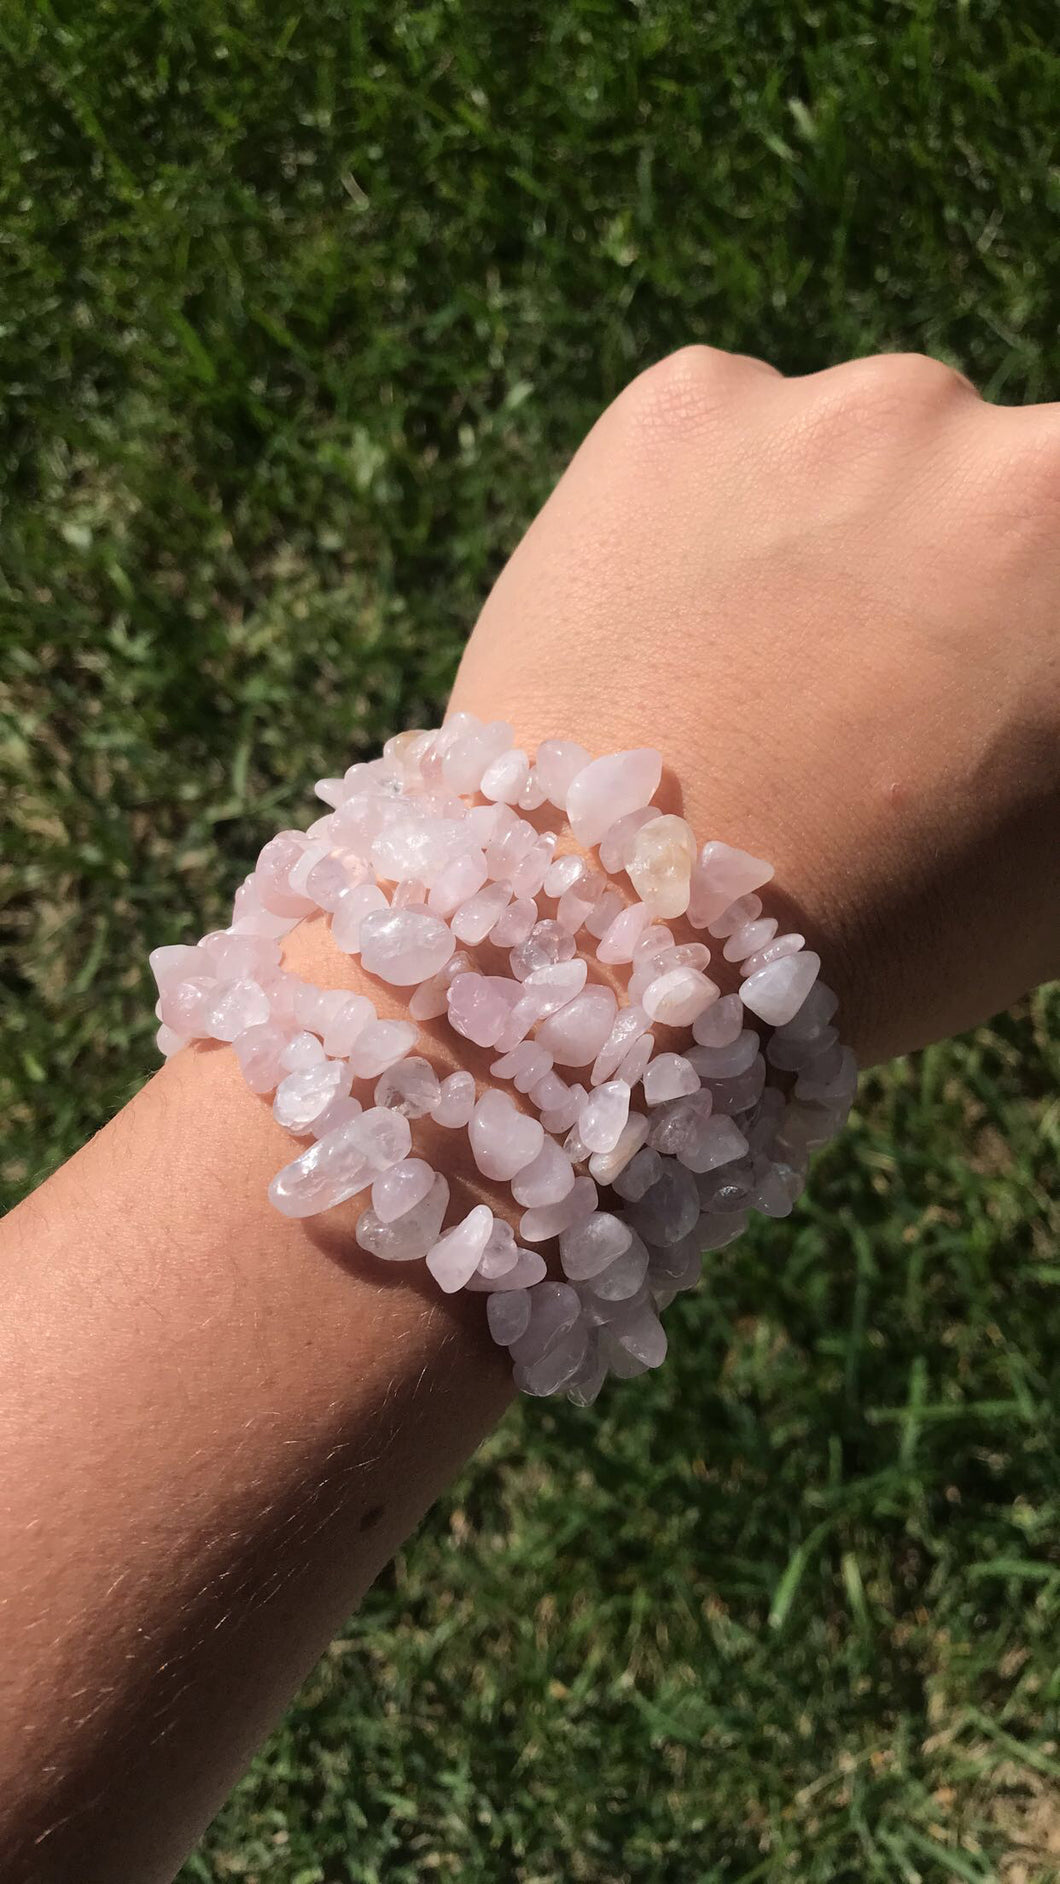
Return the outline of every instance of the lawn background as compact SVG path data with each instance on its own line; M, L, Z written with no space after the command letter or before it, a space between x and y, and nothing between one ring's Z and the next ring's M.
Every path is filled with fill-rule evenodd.
M231 0L40 0L0 14L0 558L4 1198L11 1203L103 1123L154 1065L146 950L222 921L233 887L274 827L310 816L309 782L439 711L462 643L488 585L592 417L637 369L689 339L760 353L791 372L877 349L921 349L961 366L991 397L1014 403L1060 395L1060 41L1055 6L577 0L560 5ZM723 1884L1060 1878L1060 1198L1060 1000L1054 987L978 1032L868 1077L848 1135L822 1157L797 1215L710 1259L703 1290L672 1309L673 1357L658 1376L611 1390L594 1415L537 1403L515 1410L334 1645L181 1877L294 1884L668 1880Z

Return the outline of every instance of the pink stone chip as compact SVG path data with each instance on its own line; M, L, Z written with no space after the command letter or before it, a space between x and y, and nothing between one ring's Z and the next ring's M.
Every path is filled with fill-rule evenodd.
M588 1066L594 1061L611 1031L617 1010L617 999L609 988L591 984L566 1005L546 1018L538 1027L536 1039L551 1052L556 1064L563 1066Z
M633 1234L628 1224L608 1212L595 1211L562 1232L559 1239L561 1263L565 1274L571 1281L584 1281L597 1275L632 1245Z
M525 1332L530 1320L531 1310L531 1297L527 1289L491 1293L487 1305L487 1318L490 1332L494 1341L499 1345L509 1347Z
M469 1138L475 1162L483 1175L495 1181L511 1179L538 1156L544 1143L544 1131L540 1122L519 1111L512 1100L504 1093L490 1090L477 1102L469 1126Z
M511 1186L514 1199L521 1206L530 1209L561 1202L574 1188L576 1176L569 1158L553 1139L546 1137L537 1155L513 1177Z
M579 1114L578 1129L580 1140L588 1153L606 1153L612 1151L617 1144L629 1116L630 1098L630 1087L623 1079L615 1079L596 1086L590 1093Z
M230 1043L248 1027L266 1022L270 1013L269 999L259 984L249 979L220 982L203 1006L200 1025L211 1038Z
M512 804L518 803L529 775L530 765L526 752L519 748L511 747L492 760L483 773L479 788L483 796L491 800Z
M587 848L596 845L618 819L650 802L659 786L662 770L661 755L653 749L644 748L624 751L592 761L573 777L567 789L565 809L577 842Z
M603 963L614 964L631 961L634 949L650 925L651 919L650 913L643 904L635 903L616 915L601 938L597 950L598 959Z
M475 1107L476 1091L474 1077L468 1071L456 1071L441 1082L438 1098L431 1110L431 1117L442 1127L455 1128L467 1125Z
M699 970L689 967L676 967L666 971L651 982L643 993L642 1004L650 1019L666 1025L678 1027L690 1025L719 995L720 991L716 984Z
M671 1099L691 1094L699 1089L700 1078L693 1065L683 1056L673 1053L663 1053L650 1063L643 1076L643 1088L646 1101L652 1105Z
M268 1022L252 1026L234 1038L233 1049L239 1062L244 1080L251 1091L263 1095L273 1091L282 1076L281 1055L287 1040L286 1031L272 1023Z
M590 761L591 755L584 747L574 742L548 738L538 746L535 758L535 770L538 781L548 801L561 810L565 808L568 789L573 779Z
M744 1026L744 1014L743 1005L739 995L734 993L722 997L698 1016L693 1023L692 1030L694 1040L705 1047L716 1048L726 1046L736 1040Z
M305 1070L289 1073L278 1084L272 1110L278 1123L294 1133L306 1132L321 1112L337 1097L349 1089L350 1072L347 1063L324 1059Z
M537 904L531 896L521 896L515 898L502 910L490 932L490 941L502 948L513 948L526 941L538 919Z
M435 1173L427 1163L419 1159L411 1158L389 1167L374 1180L371 1193L372 1205L381 1223L390 1223L413 1209L429 1195L435 1181Z
M745 978L739 995L745 1006L768 1024L779 1027L790 1021L800 1009L819 973L820 957L812 951L800 952L773 962Z
M597 1187L590 1177L583 1175L578 1177L569 1194L557 1203L527 1209L520 1220L520 1234L527 1243L544 1242L558 1235L572 1224L595 1210L598 1196Z
M452 918L452 934L462 942L474 947L483 942L512 898L511 886L505 882L493 882L486 884L457 909Z
M465 1286L475 1272L489 1239L493 1224L493 1215L487 1205L478 1205L457 1225L443 1234L426 1254L427 1266L444 1293L453 1293Z
M349 1058L349 1064L354 1078L376 1078L410 1052L418 1037L418 1031L412 1023L390 1020L377 1020L368 1024L359 1034L354 1043Z
M356 954L358 950L361 924L367 914L388 909L387 899L375 882L365 882L344 891L338 900L332 917L331 932L336 945L345 953Z
M498 978L471 973L456 976L448 991L448 1011L450 1023L457 1032L482 1047L494 1046L500 1037L514 1004L498 986ZM518 984L512 984L517 999L519 992Z
M441 918L409 909L389 909L366 912L359 923L358 942L363 968L391 984L404 987L417 986L440 972L453 954L455 947L454 934Z
M599 1184L612 1185L644 1144L650 1128L650 1121L643 1113L631 1112L614 1147L606 1152L596 1152L590 1157L588 1167L589 1175Z
M514 1266L497 1277L485 1277L480 1267L466 1285L469 1292L497 1292L532 1288L545 1278L548 1270L544 1260L537 1252L519 1248L517 1252L517 1259Z
M762 917L744 923L731 932L724 944L724 960L731 962L741 962L772 941L779 925L774 917Z
M740 965L741 976L745 977L772 962L798 953L805 946L805 937L796 932L777 936L743 959Z
M431 1112L440 1095L440 1082L430 1063L418 1056L411 1056L399 1062L382 1074L376 1086L374 1096L376 1105L392 1109L411 1119L417 1119Z
M444 1177L437 1175L427 1196L401 1216L388 1223L383 1223L372 1206L362 1212L357 1222L356 1237L359 1245L377 1257L389 1261L409 1261L423 1258L439 1236L449 1200L449 1187Z
M693 867L688 918L694 928L706 927L738 898L766 884L774 875L773 865L746 852L718 841L711 841L702 846Z

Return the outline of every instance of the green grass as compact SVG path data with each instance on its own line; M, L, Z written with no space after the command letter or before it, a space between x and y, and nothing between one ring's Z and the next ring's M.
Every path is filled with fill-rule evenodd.
M4 1191L9 1202L66 1156L126 1098L153 1065L147 947L214 923L264 836L307 809L310 780L437 710L486 587L593 415L638 367L691 338L761 353L794 372L881 347L923 349L960 365L993 397L1022 402L1060 391L1060 49L1052 4L574 0L562 5L230 0L21 0L0 17L0 581ZM535 1404L513 1413L334 1646L181 1877L286 1884L676 1880L677 1884L1056 1879L1060 1874L1060 1199L1060 1000L1054 988L977 1034L871 1076L847 1137L823 1157L796 1217L710 1259L704 1289L672 1310L673 1358L657 1377L616 1389L593 1416Z

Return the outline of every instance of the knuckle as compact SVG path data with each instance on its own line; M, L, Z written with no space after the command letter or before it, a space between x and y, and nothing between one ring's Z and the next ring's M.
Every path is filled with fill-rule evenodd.
M705 345L693 344L682 347L644 370L629 384L617 402L638 430L669 437L696 432L729 400L736 386L752 373L774 371L763 362L754 361Z
M929 356L907 353L877 355L849 362L820 376L812 399L808 435L826 449L833 449L837 439L858 439L864 443L889 436L909 425L919 414L945 405L956 393L963 397L974 391L958 372Z

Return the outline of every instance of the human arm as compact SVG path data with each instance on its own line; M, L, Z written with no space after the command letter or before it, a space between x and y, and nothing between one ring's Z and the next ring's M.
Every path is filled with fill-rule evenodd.
M1057 575L1048 526L1059 454L1054 413L997 413L931 363L844 368L832 379L782 381L761 365L696 351L646 375L601 421L497 585L468 649L452 704L511 719L524 742L561 732L596 749L658 743L696 831L748 845L777 863L770 907L800 918L841 995L845 1031L864 1061L971 1023L1056 969L1057 680L1053 623ZM506 1365L485 1337L475 1299L441 1302L420 1277L391 1280L351 1247L356 1203L306 1226L270 1211L264 1187L291 1147L222 1049L179 1054L123 1115L9 1220L4 1232L0 1411L7 1517L1 1574L7 1654L0 1689L0 1845L6 1877L167 1878L340 1620L507 1402ZM291 943L294 965L314 979L359 986L359 971L314 923Z

